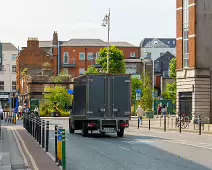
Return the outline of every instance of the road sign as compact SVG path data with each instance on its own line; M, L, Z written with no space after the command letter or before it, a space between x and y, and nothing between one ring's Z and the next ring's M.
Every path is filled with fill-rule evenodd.
M58 135L58 142L61 142L62 140L62 135Z
M61 135L62 137L62 129L58 129L58 135Z
M138 89L136 91L136 100L141 100L142 92L142 90Z
M72 90L68 90L68 94L74 94L74 91Z

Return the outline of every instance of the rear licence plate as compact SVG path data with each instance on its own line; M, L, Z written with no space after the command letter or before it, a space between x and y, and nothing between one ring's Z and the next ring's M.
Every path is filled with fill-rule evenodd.
M113 133L114 132L114 128L104 128L103 131L109 133Z

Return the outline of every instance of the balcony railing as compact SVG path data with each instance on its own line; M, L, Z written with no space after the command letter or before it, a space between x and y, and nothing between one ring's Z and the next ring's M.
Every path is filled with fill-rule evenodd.
M63 63L63 68L75 68L76 66L76 59L70 59L68 63Z

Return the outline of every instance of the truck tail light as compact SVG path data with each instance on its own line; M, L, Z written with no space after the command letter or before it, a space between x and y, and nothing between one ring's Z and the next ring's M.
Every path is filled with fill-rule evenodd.
M125 123L121 124L121 126L122 128L129 127L129 124L128 123Z
M88 126L90 128L95 128L97 125L94 123L89 123Z

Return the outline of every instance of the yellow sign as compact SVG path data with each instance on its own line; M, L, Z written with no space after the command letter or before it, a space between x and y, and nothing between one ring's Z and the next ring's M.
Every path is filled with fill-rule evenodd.
M61 162L62 160L62 142L59 142L58 140L58 158Z

